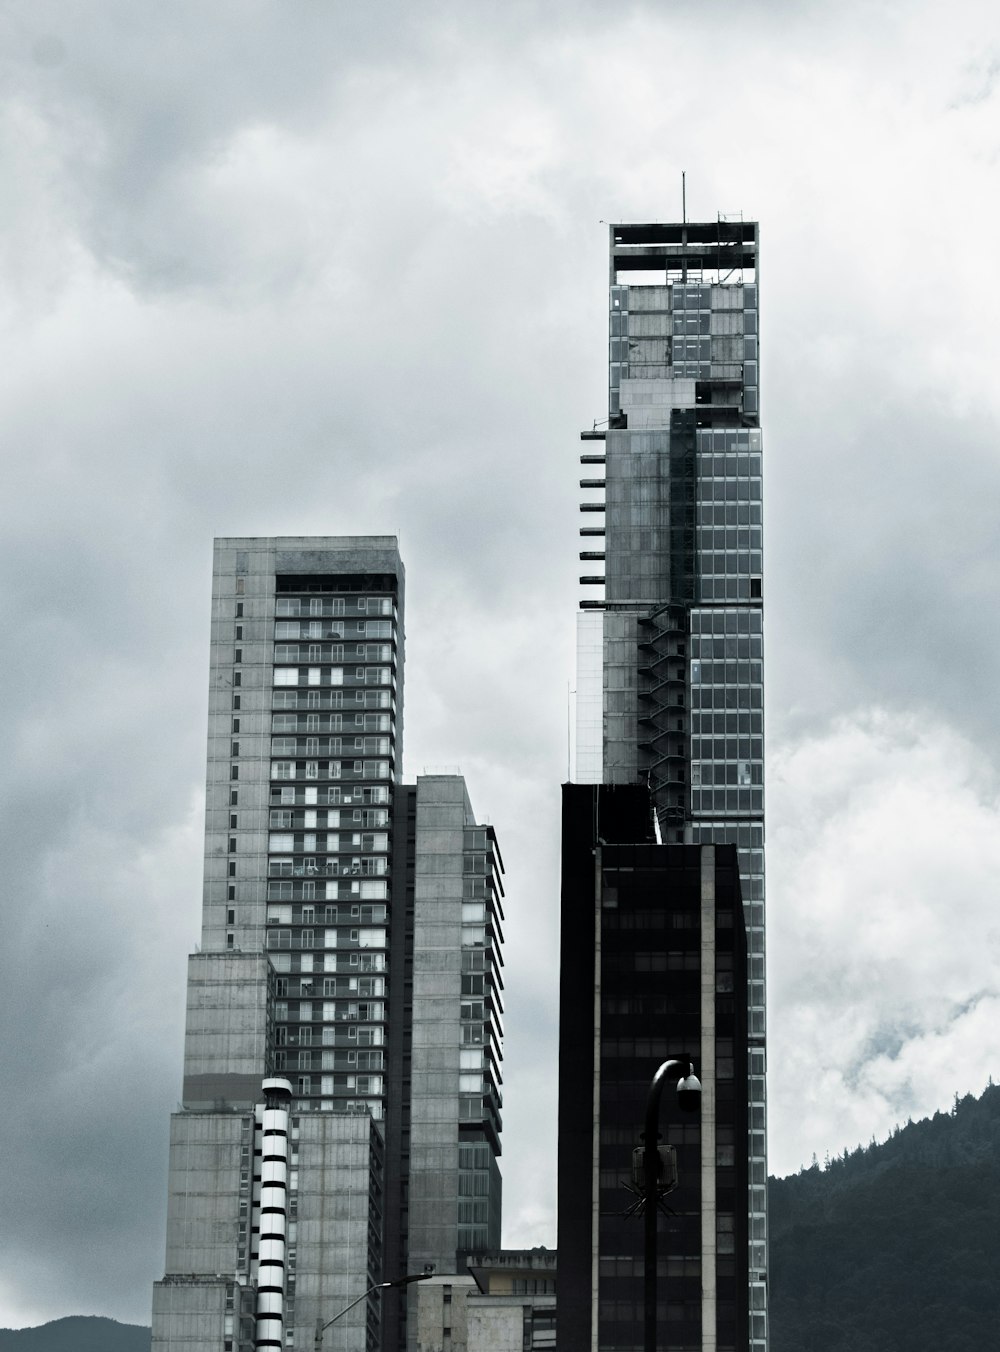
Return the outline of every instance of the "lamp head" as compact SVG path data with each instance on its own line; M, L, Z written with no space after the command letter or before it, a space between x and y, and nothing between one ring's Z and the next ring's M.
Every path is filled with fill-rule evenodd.
M683 1112L695 1113L699 1111L701 1102L702 1086L692 1067L687 1075L680 1078L677 1083L677 1090L679 1107Z

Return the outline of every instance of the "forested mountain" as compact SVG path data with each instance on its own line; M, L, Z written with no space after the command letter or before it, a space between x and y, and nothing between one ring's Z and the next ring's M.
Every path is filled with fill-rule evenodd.
M1000 1089L991 1084L980 1098L957 1099L952 1111L896 1129L890 1138L769 1184L771 1227L770 1274L771 1352L981 1352L1000 1344Z
M98 1317L73 1316L55 1320L39 1327L20 1329L0 1329L0 1352L150 1352L151 1331L149 1327L122 1324L108 1318Z

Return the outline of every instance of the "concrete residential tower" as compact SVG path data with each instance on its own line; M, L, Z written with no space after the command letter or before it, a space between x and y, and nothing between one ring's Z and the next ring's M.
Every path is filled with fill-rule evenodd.
M427 775L410 787L401 783L404 572L394 537L294 538L217 540L214 566L203 922L200 949L190 958L182 1107L172 1118L165 1278L154 1288L153 1347L188 1352L247 1352L251 1348L312 1348L315 1330L375 1284L433 1264L440 1271L464 1270L465 1255L500 1245L500 975L502 865L492 828L477 825L460 775ZM397 1351L407 1345L405 1306L398 1290L364 1300L324 1332L323 1347Z
M662 840L668 844L736 846L748 945L747 979L750 1347L759 1352L766 1346L766 1225L762 549L758 233L756 223L722 219L714 222L611 226L609 257L609 400L607 425L584 434L583 560L604 569L586 572L580 581L598 595L582 602L578 636L576 780L585 784L645 784L653 797Z

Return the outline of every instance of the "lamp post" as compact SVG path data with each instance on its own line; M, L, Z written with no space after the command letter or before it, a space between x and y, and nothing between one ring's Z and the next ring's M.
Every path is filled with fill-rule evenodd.
M701 1085L694 1073L693 1061L673 1058L662 1063L654 1074L647 1097L644 1142L644 1352L656 1352L657 1260L657 1183L659 1174L658 1123L661 1096L664 1083L669 1079L676 1081L679 1105L685 1112L698 1112L701 1099Z
M393 1288L400 1288L415 1282L426 1280L433 1276L433 1264L421 1274L410 1274L388 1281L376 1283L325 1322L317 1320L314 1342L315 1352L322 1352L322 1341L325 1330L356 1306L375 1292Z

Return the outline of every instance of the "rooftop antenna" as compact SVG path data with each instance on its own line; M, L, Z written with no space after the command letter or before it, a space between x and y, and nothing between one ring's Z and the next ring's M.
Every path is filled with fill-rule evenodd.
M682 283L686 284L688 279L688 269L686 245L687 244L686 225L686 172L682 170L682 223L683 227L682 234L683 248L681 277Z

